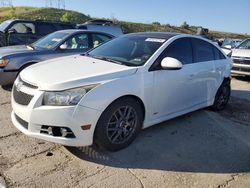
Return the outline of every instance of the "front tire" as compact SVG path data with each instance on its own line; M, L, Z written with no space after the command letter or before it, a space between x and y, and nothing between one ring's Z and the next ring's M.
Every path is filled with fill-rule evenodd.
M229 99L230 99L231 91L230 82L223 82L219 89L218 90L215 97L214 103L212 107L213 110L216 111L220 111L224 109L228 103Z
M94 142L99 146L105 149L110 151L114 151L122 149L126 147L131 144L138 134L142 126L143 120L143 110L139 102L132 98L121 98L112 103L102 114L97 124L94 136Z

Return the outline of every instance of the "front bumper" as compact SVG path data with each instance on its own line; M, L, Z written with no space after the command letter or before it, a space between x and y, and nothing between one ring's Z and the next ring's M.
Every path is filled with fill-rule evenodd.
M25 134L29 136L64 145L71 146L87 146L92 145L95 126L101 114L100 111L79 105L75 106L42 106L42 100L44 92L37 89L29 89L25 88L20 91L34 95L28 105L21 105L16 102L14 98L12 92L12 106L13 110L11 116L12 121L16 128ZM60 136L54 136L47 134L42 133L42 126L66 127L71 129L75 136L74 138L68 138ZM87 130L84 130L80 127L85 125L91 125L91 128Z
M244 64L238 64L234 63L232 68L231 71L232 74L246 75L250 76L250 65Z
M18 72L17 71L13 71L9 72L4 70L5 69L0 68L0 85L4 86L13 84L18 74Z

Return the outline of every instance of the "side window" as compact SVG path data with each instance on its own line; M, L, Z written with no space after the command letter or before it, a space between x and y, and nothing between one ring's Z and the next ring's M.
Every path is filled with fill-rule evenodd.
M35 32L35 28L34 24L30 23L17 23L13 25L10 29L15 31L16 33L23 34L34 34Z
M93 47L95 48L96 47L103 43L107 42L107 41L111 40L111 37L107 36L108 35L96 34L92 34Z
M192 51L192 47L191 42L189 38L181 38L176 40L171 44L168 46L163 55L163 59L165 57L171 57L177 59L184 64L189 64L193 63Z
M75 28L71 25L61 24L58 25L59 29L60 30L73 29Z
M66 41L65 41L64 45L68 46L67 47L67 49L88 49L89 47L89 39L88 34L78 34L70 38Z
M38 34L43 36L53 32L57 30L55 26L53 24L43 23L37 23L37 32Z
M214 55L215 60L217 60L226 59L224 55L215 47L213 47Z
M202 62L211 61L215 59L214 55L213 46L209 43L200 39L192 38L193 49L194 55L194 62Z

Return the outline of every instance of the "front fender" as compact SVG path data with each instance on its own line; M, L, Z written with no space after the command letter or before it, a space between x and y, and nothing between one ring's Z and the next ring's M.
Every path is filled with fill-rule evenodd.
M102 84L101 84L92 90L87 93L80 102L79 105L84 106L98 110L103 111L114 101L119 98L123 96L129 95L133 95L139 98L143 101L144 96L143 93L142 84L142 80L140 79L134 79L137 77L136 74L128 77L120 78L108 81Z

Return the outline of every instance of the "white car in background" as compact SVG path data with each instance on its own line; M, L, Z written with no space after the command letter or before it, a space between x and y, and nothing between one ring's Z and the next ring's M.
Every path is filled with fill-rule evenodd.
M229 39L227 38L223 41L222 46L222 47L230 49L233 49L237 47L242 41L242 39Z
M239 46L232 50L232 55L231 55L233 62L232 72L233 74L242 75L250 76L250 39L247 39L243 41Z
M50 60L30 67L21 72L14 84L12 94L12 121L15 126L26 135L69 146L87 146L95 143L108 150L119 150L129 145L135 138L141 129L195 110L210 106L216 111L224 109L230 97L230 77L231 61L218 47L208 40L202 38L189 35L169 33L136 33L123 36L106 43L85 54Z

